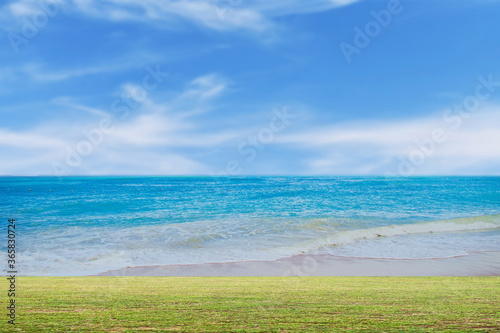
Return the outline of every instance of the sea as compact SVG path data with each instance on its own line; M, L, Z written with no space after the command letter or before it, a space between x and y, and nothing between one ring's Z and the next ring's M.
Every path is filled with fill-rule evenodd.
M273 260L300 254L328 254L347 257L409 259L443 258L466 255L476 251L500 251L500 177L280 177L274 176L200 177L120 177L0 177L0 202L3 230L0 240L3 274L7 272L8 219L15 219L16 269L20 276L67 276L92 275L109 270L137 266L261 260Z

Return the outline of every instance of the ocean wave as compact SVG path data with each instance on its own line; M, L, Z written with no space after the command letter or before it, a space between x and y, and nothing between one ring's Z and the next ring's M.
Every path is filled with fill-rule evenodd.
M360 240L369 239L376 239L382 237L387 237L422 234L429 233L443 233L487 230L500 229L500 214L489 215L440 220L398 225L393 225L370 228L343 231L330 233L326 236L316 239L298 244L295 247L308 252L327 247L334 247L354 243Z
M421 258L450 256L463 253L469 250L498 250L496 241L500 228L500 215L480 216L406 224L369 227L372 223L367 220L336 218L317 218L308 220L272 219L233 219L159 225L147 225L125 228L68 227L63 229L24 234L24 242L38 245L20 252L23 259L22 269L25 274L52 275L77 274L84 275L129 266L179 264L190 264L247 260L273 260L302 253L326 253L359 256ZM482 235L469 240L469 235L452 239L447 235L468 231L493 231L493 237ZM452 244L444 247L434 247L443 243ZM454 239L460 239L464 243L454 244ZM488 244L484 244L484 239L489 239Z

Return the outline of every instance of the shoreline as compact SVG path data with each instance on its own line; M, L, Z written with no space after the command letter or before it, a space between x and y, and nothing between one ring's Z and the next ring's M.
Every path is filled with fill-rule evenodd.
M110 270L91 276L500 276L500 252L494 251L486 252L471 252L467 255L454 257L427 259L399 259L365 258L335 256L326 254L305 254L282 258L272 261L245 261L174 265L138 266L123 268L115 270Z

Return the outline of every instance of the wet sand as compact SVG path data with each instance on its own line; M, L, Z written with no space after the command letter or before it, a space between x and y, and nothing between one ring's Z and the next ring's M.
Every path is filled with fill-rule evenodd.
M449 258L423 259L383 259L343 257L328 255L301 255L270 261L250 261L181 265L147 266L128 267L116 270L112 270L98 274L100 276L500 276L500 252L474 252L469 255Z

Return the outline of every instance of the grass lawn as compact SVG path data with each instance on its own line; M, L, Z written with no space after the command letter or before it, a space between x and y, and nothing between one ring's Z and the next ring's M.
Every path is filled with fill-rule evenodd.
M163 331L174 332L319 332L348 330L363 331L398 331L411 332L444 331L500 331L500 277L309 277L131 277L19 277L17 281L15 330L7 322L7 317L3 314L0 332L120 332Z

